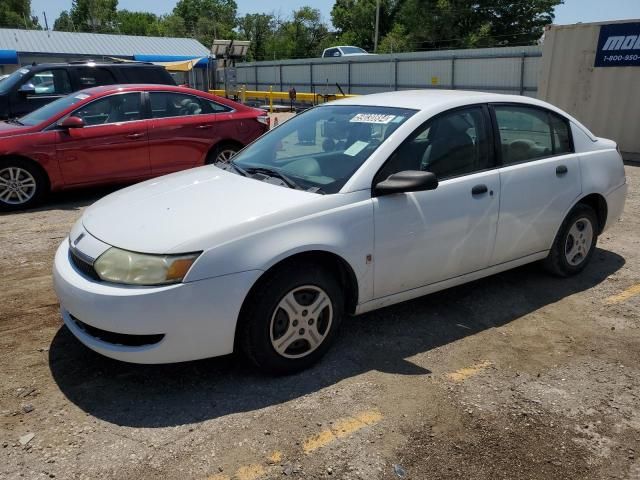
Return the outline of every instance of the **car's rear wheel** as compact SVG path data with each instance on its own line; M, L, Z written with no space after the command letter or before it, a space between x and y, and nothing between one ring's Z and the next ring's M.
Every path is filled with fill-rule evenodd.
M578 204L568 215L560 228L550 252L544 263L546 268L552 273L564 277L577 274L585 268L592 256L596 246L599 226L596 213L590 206L583 204Z
M47 183L44 175L41 170L30 162L17 158L0 160L0 211L10 211L24 209L34 206L41 199L45 192Z
M206 164L228 164L232 157L242 148L237 145L229 143L225 143L215 147L207 156Z
M344 297L341 289L332 272L314 263L304 261L296 264L291 264L279 269L261 282L247 302L247 307L241 321L240 344L244 353L259 369L274 374L289 374L308 368L325 354L333 340L340 325L344 310Z

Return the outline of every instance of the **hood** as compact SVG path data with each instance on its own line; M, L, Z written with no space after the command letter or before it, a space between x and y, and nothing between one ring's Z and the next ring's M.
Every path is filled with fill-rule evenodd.
M29 133L34 129L32 126L26 126L5 122L7 121L0 121L0 138L9 137L22 134Z
M225 171L213 166L205 166L173 174L144 182L114 193L100 200L87 209L83 216L83 225L90 234L107 244L128 250L146 253L183 253L207 249L249 233L321 208L324 196L267 183Z

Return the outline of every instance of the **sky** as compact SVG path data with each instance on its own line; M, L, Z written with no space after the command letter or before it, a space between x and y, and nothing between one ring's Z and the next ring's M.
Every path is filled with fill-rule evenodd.
M608 0L604 2L600 0L565 0L564 4L557 7L555 23L562 24L636 18L640 18L640 0ZM282 0L278 3L267 0L237 0L239 14L252 13L278 13L285 18L293 10L304 5L311 5L320 9L325 20L330 22L330 12L335 0ZM169 13L173 8L177 0L119 0L119 9L150 11L157 14ZM42 20L42 12L45 11L50 28L61 11L70 8L72 0L31 0L33 13Z

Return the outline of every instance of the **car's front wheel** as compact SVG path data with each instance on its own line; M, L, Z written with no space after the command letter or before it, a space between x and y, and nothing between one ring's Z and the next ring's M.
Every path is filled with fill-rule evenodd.
M225 143L215 147L208 155L206 160L206 164L228 164L232 158L241 148L237 144Z
M544 263L546 268L552 273L564 277L576 274L585 268L592 256L596 246L599 226L596 213L590 206L583 204L578 204L568 215L560 228L550 252Z
M0 211L10 211L24 209L34 206L42 197L46 190L46 179L41 170L28 161L18 158L13 159L6 159L0 160Z
M342 290L331 271L313 263L304 261L299 263L292 263L271 274L261 282L249 299L242 320L240 344L245 355L259 368L272 374L289 374L308 368L326 353L335 336L343 316L344 306L344 298Z

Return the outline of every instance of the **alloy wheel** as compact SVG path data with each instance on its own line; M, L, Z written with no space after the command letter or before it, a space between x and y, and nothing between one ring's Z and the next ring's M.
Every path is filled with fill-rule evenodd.
M232 149L227 148L222 150L221 150L217 153L215 163L219 163L228 164L231 159L236 153L236 151Z
M37 188L36 181L33 175L25 169L13 166L0 170L0 201L13 205L20 205L26 203L34 197Z

